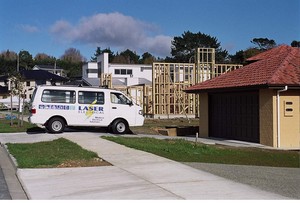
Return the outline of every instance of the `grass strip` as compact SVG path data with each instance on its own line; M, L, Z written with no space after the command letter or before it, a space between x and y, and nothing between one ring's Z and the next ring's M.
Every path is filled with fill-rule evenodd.
M186 141L182 139L167 139L161 140L153 138L134 138L105 136L107 137L100 137L129 147L148 152L180 162L194 162L215 163L226 164L249 165L263 166L284 167L295 167L299 168L299 152L295 151L270 150L255 148L246 148L230 147L218 145L208 145Z
M2 118L1 120L0 118L0 133L8 133L21 132L25 132L31 129L36 128L37 128L37 126L24 121L22 126L19 127L18 125L18 121L17 119L13 120L13 124L14 125L10 126L10 120L7 120Z
M85 150L75 143L63 138L58 139L44 142L20 144L20 143L16 144L8 143L7 146L10 153L16 158L19 168L35 168L56 167L67 162L76 161L80 162L80 161L84 160L88 161L99 157L96 153L89 151Z

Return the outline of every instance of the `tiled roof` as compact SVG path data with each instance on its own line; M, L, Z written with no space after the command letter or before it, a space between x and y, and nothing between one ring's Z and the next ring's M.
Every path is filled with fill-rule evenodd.
M248 87L259 86L263 87L282 86L288 85L289 86L300 87L300 49L292 47L286 45L282 45L257 55L248 59L248 61L255 61L248 65L247 65L242 68L229 72L218 77L203 82L190 87L185 90L186 92L190 93L201 92L199 91L219 90L225 88L233 88Z
M41 70L22 70L24 71L20 71L21 76L28 80L51 80L51 79L55 81L67 81L68 79L51 73L47 71Z

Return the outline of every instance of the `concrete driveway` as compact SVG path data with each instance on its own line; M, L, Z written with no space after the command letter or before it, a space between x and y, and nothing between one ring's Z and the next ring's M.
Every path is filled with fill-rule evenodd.
M264 191L245 184L238 183L186 165L167 159L148 153L128 148L124 146L99 138L99 133L77 132L70 132L57 135L47 134L47 133L30 135L23 133L15 134L8 136L0 133L0 142L31 142L51 140L63 137L72 141L80 145L84 148L96 152L102 158L114 165L112 166L96 167L74 168L36 169L17 169L17 175L29 199L137 199L243 199L287 199L289 198L273 193Z

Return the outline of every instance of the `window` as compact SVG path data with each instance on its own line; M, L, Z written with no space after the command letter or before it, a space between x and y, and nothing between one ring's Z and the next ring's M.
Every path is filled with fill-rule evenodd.
M83 91L79 91L78 95L79 93L78 100L79 104L100 104L100 105L104 104L104 94L103 92L99 92Z
M61 90L44 90L42 96L42 101L48 103L75 103L75 99L76 99L75 95L75 91Z
M121 75L126 75L126 69L121 69Z
M132 75L132 69L127 69L127 73L128 75Z
M120 93L111 93L110 95L111 99L111 103L118 104L124 104L128 105L132 103L129 99L122 94Z
M98 74L98 70L96 69L86 69L86 74L96 74L94 73Z
M96 69L87 69L87 73L98 73L98 70Z
M30 81L26 81L26 86L29 87L30 87Z
M117 75L132 75L132 71L133 73L132 69L115 69L114 73Z

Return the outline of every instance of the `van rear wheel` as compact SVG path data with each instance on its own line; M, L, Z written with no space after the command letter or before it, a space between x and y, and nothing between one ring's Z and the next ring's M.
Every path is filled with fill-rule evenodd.
M52 118L51 118L48 123L47 125L47 129L52 133L61 133L63 132L65 127L65 123L63 119L56 117Z
M125 120L121 119L118 119L114 121L111 127L113 133L116 134L123 134L127 133L129 128L127 122Z

